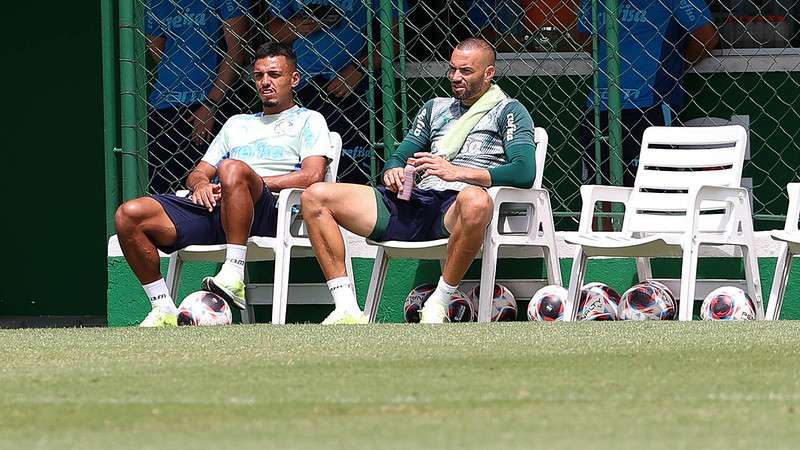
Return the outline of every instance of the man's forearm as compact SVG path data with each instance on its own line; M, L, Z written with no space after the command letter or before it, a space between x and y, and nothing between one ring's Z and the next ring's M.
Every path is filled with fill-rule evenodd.
M322 181L322 177L313 174L305 173L302 171L297 171L290 173L281 175L262 177L266 185L271 192L278 192L284 189L293 188L298 188L305 189L315 182Z
M479 168L458 167L458 181L464 182L470 184L485 187L491 187L491 177L489 172L487 169Z
M210 178L203 172L197 169L195 169L188 175L187 180L187 186L189 190L193 192L199 187L205 184L210 183Z

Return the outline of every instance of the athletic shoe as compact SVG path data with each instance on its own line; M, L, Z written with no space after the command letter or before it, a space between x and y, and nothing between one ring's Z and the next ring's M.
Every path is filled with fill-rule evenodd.
M322 325L347 324L368 324L368 319L364 313L360 311L354 314L350 313L345 313L343 310L335 309L322 321Z
M447 313L447 309L443 306L442 306L437 303L427 302L420 311L420 323L427 324L436 324L450 322Z
M177 314L175 313L167 312L158 307L153 307L144 320L140 323L139 327L166 327L177 326Z
M205 277L202 282L202 289L216 294L223 298L232 308L236 308L240 310L244 310L246 305L245 294L245 285L243 281L239 280L226 280L220 279L220 275L213 277Z

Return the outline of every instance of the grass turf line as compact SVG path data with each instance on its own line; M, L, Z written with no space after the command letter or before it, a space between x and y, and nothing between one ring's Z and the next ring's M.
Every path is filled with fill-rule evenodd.
M300 325L162 329L53 329L0 331L0 448L192 448L336 448L359 449L396 448L596 448L796 448L800 431L800 322L783 321L770 323L586 323L549 325L526 323L484 324L335 326Z

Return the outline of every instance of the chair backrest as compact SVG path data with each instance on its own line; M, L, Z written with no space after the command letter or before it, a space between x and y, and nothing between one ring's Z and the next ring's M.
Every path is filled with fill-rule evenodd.
M333 158L329 164L324 180L326 182L336 182L341 157L342 143L342 139L338 132L330 132L330 138L333 151Z
M541 188L542 184L548 144L548 135L545 129L540 127L535 127L534 132L534 142L536 146L535 154L536 168L536 172L533 187L537 188Z
M680 232L686 229L690 188L703 185L740 187L747 136L747 132L741 125L715 127L649 127L644 132L638 168L634 184L634 190L626 207L623 231L632 232ZM699 227L704 230L721 230L730 211L724 202L709 202L702 206Z

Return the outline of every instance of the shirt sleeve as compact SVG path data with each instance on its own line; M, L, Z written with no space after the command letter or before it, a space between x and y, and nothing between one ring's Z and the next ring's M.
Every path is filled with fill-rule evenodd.
M229 124L235 119L232 118L225 122L218 133L212 141L205 154L201 160L213 166L217 167L220 162L221 161L229 156L230 148L228 138L229 130L231 126Z
M535 151L533 123L531 116L521 103L515 101L506 106L498 119L498 127L502 137L507 163L500 166L488 169L491 179L491 186L509 186L523 188L530 188L533 184L536 172Z
M592 25L591 2L590 0L581 0L581 5L580 10L579 19L577 23L577 30L582 33L591 33ZM603 5L599 3L598 6L598 11L602 11Z
M146 35L151 36L160 36L165 35L161 27L161 22L157 16L158 4L154 4L151 0L148 4L147 12L145 16L144 27L144 31Z
M691 32L713 21L709 8L704 0L676 0L677 6L674 13L677 23L686 30Z
M251 0L222 0L219 9L220 17L224 20L229 20L238 17L244 16L251 5Z
M299 150L301 161L310 156L323 156L330 160L334 158L329 128L325 119L319 112L312 111L306 121L301 132Z
M430 137L431 133L430 122L430 117L433 103L433 99L424 104L416 116L405 137L392 155L387 161L384 170L405 166L408 158L418 151L427 151L430 147Z

